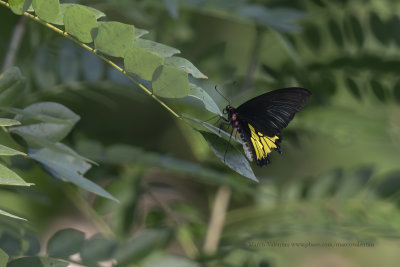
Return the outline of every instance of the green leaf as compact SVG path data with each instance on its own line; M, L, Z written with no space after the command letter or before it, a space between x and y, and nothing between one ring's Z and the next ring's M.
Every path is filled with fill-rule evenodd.
M178 49L159 43L149 40L139 38L135 40L134 47L138 48L142 48L154 53L162 57L170 57L181 52Z
M16 82L25 80L25 79L20 70L18 67L11 67L7 69L2 73L0 75L0 93L4 92L6 90Z
M69 33L74 36L79 40L84 43L89 43L93 42L93 32L98 26L97 20L95 15L86 8L82 6L78 5L71 5L65 12L64 19L63 19L65 26L65 30Z
M33 104L21 110L13 108L6 108L6 110L21 114L14 117L24 125L10 128L10 131L23 136L24 134L31 135L41 138L47 139L51 141L56 142L66 137L80 117L64 106L60 104L52 102L42 102Z
M0 267L6 267L7 265L8 260L9 256L0 248ZM1 214L1 210L0 212Z
M8 168L1 164L0 165L0 185L4 185L23 186L28 186L35 185L32 183L27 183L18 175L14 172Z
M126 24L118 22L104 22L99 25L98 34L95 38L94 42L96 49L108 55L116 57L121 57L125 54L126 50L132 47L134 42L134 35L135 29L133 25Z
M18 67L12 67L4 71L0 76L0 105L10 105L14 103L22 93L25 87L25 79Z
M137 75L141 78L145 80L151 80L154 72L157 68L163 64L164 58L158 56L144 49L131 47L127 50L124 56L124 64L126 71L133 73Z
M142 29L135 27L135 37L134 35L135 39L141 38L140 37L149 33L147 30Z
M184 119L195 123L198 124L212 132L220 137L227 139L231 139L231 141L234 141L239 143L242 144L242 141L236 138L227 132L222 129L208 123L195 118L191 117L187 115L184 115L183 118ZM198 129L197 127L194 128Z
M36 267L68 267L70 263L56 259L44 257L23 257L14 260L10 262L7 266L8 267L25 267L29 266Z
M82 5L76 4L65 3L60 5L60 12L57 18L53 23L59 25L64 25L64 16L66 12L70 7L77 6L81 7L86 9L96 17L96 19L98 19L106 16L105 15L102 11L101 11L94 8Z
M133 237L130 241L126 242L123 246L120 246L116 253L115 257L118 263L116 267L123 267L128 266L132 263L136 263L145 257L153 251L162 247L166 245L170 238L170 230L157 230L153 229L151 230L146 230L140 233Z
M79 120L79 116L74 113L70 113L71 111L60 104L51 102L39 102L25 108L26 109L21 109L10 107L0 107L0 109L10 113L16 114L18 118L23 119L22 123L27 124L31 123L34 121L38 121L51 123L66 124L71 124L75 123ZM46 115L46 113L52 112L50 111L54 111L52 115ZM57 118L57 116L64 116L61 118ZM41 107L44 110L40 110ZM56 111L60 113L58 115Z
M187 96L189 93L189 89L190 87L188 79L188 74L182 71L170 66L162 66L157 70L153 76L152 85L153 92L157 95L161 97L168 98L181 98Z
M222 114L218 106L206 91L196 85L191 83L190 85L190 89L189 96L196 98L203 102L205 108L211 112L216 114L222 116Z
M16 14L21 15L26 11L27 11L30 6L32 2L32 0L9 0L8 2L10 5L11 10Z
M32 5L35 12L38 16L39 18L43 20L51 23L55 21L56 21L57 17L60 12L60 5L59 0L33 0Z
M20 125L21 123L19 121L11 119L1 118L0 119L0 126L4 127L11 126Z
M12 218L21 220L26 221L27 221L26 219L12 214L0 209L0 215L6 216ZM1 259L0 261L1 263Z
M42 149L28 153L28 156L46 166L49 171L56 177L61 179L65 181L71 182L80 187L96 194L103 197L108 198L117 202L119 201L101 187L84 177L83 175L89 168L90 170L91 165L84 161L63 153L60 153L46 148Z
M81 252L80 251L85 240L85 235L83 232L73 229L63 229L56 232L49 240L47 244L47 252L49 256L62 259L68 259L72 255L76 253Z
M190 74L194 77L196 78L207 79L208 77L199 71L191 62L184 58L180 57L167 57L169 58L165 58L165 64L168 65L173 66L186 72Z
M98 165L96 162L80 155L73 150L67 146L61 143L57 142L57 143L49 141L49 140L35 136L32 135L26 132L22 133L18 132L17 133L21 136L29 143L37 145L42 148L47 148L54 151L61 153L63 153L81 160L89 162L93 164Z
M254 181L259 181L254 174L248 161L243 154L238 151L238 150L225 140L211 133L205 132L200 131L210 147L220 160L236 172Z
M0 155L9 156L18 155L22 155L26 156L26 154L24 153L13 149L0 144Z
M115 242L102 236L98 234L89 239L84 243L80 254L83 261L87 263L92 263L100 261L104 261L112 258L117 245Z

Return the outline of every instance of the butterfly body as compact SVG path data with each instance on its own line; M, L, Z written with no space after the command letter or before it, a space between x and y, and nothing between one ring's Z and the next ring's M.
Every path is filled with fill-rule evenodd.
M243 148L246 156L250 161L256 160L257 165L262 166L269 164L269 155L273 149L281 153L280 146L281 139L280 134L281 132L293 118L295 114L303 108L306 102L311 95L310 91L306 89L297 87L290 87L271 91L254 98L235 108L229 105L225 109L227 113L229 122L232 127L237 129L243 144Z

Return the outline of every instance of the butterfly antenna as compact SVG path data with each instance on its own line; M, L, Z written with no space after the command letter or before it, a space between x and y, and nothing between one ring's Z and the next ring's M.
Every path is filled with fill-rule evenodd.
M217 93L225 99L228 103L230 106L230 102L217 88L217 86L215 86L215 89Z

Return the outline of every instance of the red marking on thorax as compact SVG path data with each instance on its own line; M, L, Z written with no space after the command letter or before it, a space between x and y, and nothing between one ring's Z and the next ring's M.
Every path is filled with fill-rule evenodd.
M235 121L235 127L238 127L239 126L239 122L237 121Z
M236 120L237 117L235 113L233 113L231 117L233 119L231 120Z

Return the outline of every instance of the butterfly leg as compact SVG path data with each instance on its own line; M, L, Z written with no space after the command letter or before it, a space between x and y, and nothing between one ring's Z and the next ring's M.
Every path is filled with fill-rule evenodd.
M224 154L224 162L225 164L226 155L229 148L231 139L233 132L234 128L232 128L232 131L231 131L229 140Z

